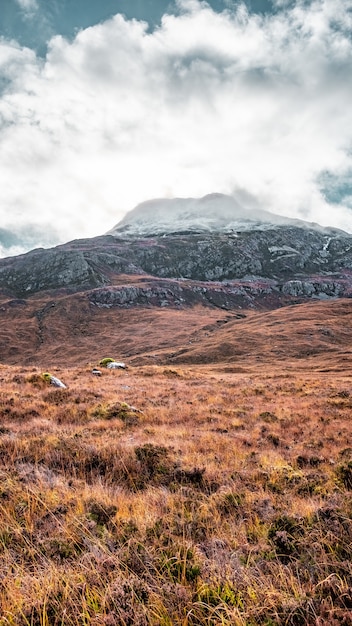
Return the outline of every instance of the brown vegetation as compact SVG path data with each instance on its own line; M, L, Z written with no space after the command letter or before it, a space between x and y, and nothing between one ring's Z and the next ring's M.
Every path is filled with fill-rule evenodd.
M351 370L329 373L292 370L268 361L265 368L243 358L216 365L175 365L131 367L125 371L103 371L99 378L91 374L89 366L51 367L51 372L65 382L69 389L56 389L45 384L37 367L0 365L0 553L0 626L196 626L351 625L352 604L351 549L352 533L352 447L350 421L352 403ZM331 312L329 326L336 334L338 322ZM271 319L278 320L281 312L277 310ZM321 355L317 369L324 369Z
M110 356L134 365L161 364L226 364L244 371L255 371L258 365L270 363L271 367L288 370L344 371L352 365L352 300L313 301L269 311L247 310L227 310L201 306L181 308L125 308L121 307L101 308L90 304L85 293L67 295L57 294L51 298L35 296L26 300L4 300L0 305L0 349L1 361L14 365L22 364L37 365L44 369L56 366L97 364L103 356Z

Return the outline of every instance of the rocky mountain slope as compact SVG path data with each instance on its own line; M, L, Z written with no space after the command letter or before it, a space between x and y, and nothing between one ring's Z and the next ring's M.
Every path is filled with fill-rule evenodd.
M173 301L159 290L165 288L173 293L176 304L202 300L207 301L216 295L217 305L231 308L239 305L258 304L260 299L268 300L268 296L272 297L274 306L281 300L296 299L350 296L352 285L352 235L338 231L328 231L311 226L283 225L269 226L266 222L266 228L233 232L194 232L123 238L111 235L75 241L50 249L38 249L23 255L0 260L0 290L5 296L24 298L43 291L62 289L74 291L101 289L95 297L104 304L112 303L123 304L144 302L154 295L159 304ZM148 291L142 283L137 292L130 288L121 291L121 284L130 276L143 278L148 281ZM102 289L107 289L106 303L102 294ZM149 291L154 280L154 292ZM116 295L119 289L122 296Z

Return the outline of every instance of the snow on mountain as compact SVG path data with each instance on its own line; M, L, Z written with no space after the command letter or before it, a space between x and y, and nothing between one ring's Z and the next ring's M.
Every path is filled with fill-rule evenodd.
M262 209L244 208L233 196L217 193L204 196L200 199L194 198L155 199L140 203L107 233L116 237L142 237L165 234L201 232L239 232L255 230L265 230L281 226L291 226L314 229L329 233L343 232L336 229L330 229L311 223L278 215Z

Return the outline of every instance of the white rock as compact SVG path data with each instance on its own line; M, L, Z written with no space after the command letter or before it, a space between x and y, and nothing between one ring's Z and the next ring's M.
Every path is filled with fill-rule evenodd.
M125 363L121 362L117 362L113 361L108 363L107 366L108 369L125 369L126 367Z

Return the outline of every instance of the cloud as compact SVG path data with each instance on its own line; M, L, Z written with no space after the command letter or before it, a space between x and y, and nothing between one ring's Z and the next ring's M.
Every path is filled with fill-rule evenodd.
M0 102L0 205L13 224L31 223L35 226L54 225L60 240L102 234L139 202L161 196L199 196L213 192L234 193L238 188L247 191L262 207L278 213L341 227L352 232L351 193L329 195L325 187L331 183L338 189L340 178L345 186L352 168L352 85L349 79L352 56L352 0L316 0L310 3L299 0L292 5L281 5L274 14L263 16L250 13L243 4L216 14L205 1L179 0L177 14L164 15L160 26L150 33L147 23L124 19L121 15L78 33L71 43L59 36L52 38L44 63L30 50L4 40L0 42L0 73L6 77ZM2 227L7 227L6 216L2 217Z
M34 11L38 10L39 6L38 5L37 0L15 0L15 1L19 6L22 10L27 12L30 11Z
M0 228L0 257L22 254L30 249L42 247L48 247L53 245L57 242L58 236L53 227L49 224L44 225L44 227L34 227L30 222L8 228Z
M23 12L26 18L27 17L33 17L34 14L38 11L39 7L37 0L15 0L16 3Z

